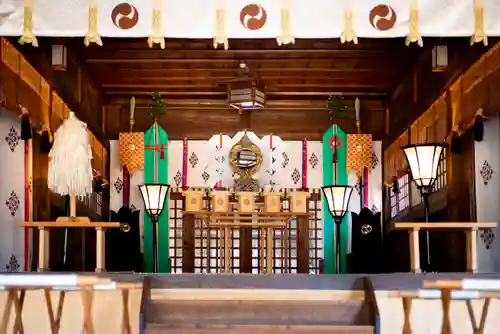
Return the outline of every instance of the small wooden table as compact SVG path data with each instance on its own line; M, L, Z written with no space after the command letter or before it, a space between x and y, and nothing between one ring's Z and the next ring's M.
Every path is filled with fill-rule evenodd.
M6 334L9 332L8 325L11 312L14 310L14 322L12 330L13 333L24 333L24 329L22 313L25 299L27 291L44 290L46 308L48 313L51 331L52 334L58 334L60 330L60 326L66 293L72 291L80 291L81 293L83 308L83 327L82 332L85 334L95 334L92 313L93 295L94 291L122 290L122 315L121 334L132 334L130 319L129 302L129 291L133 289L137 289L141 288L142 284L136 283L115 283L111 279L92 276L87 276L73 275L78 277L75 285L68 285L41 283L37 286L32 284L22 284L8 285L0 284L8 294L7 299L0 322L0 334ZM52 291L59 291L59 297L54 310L51 294Z
M105 271L105 228L123 228L123 224L116 222L91 222L87 217L78 217L74 218L66 217L60 217L54 222L21 222L19 226L31 228L38 228L39 232L39 241L38 266L37 271L42 272L49 270L49 244L50 240L49 233L50 228L94 228L96 231L96 272L101 272Z
M306 213L282 212L216 212L203 211L199 212L188 212L206 221L208 228L218 228L223 231L224 239L224 251L223 249L224 258L221 262L220 267L226 272L230 272L230 251L231 247L230 238L230 229L240 227L251 227L258 228L261 241L260 254L260 258L265 259L266 264L265 268L268 273L272 273L273 243L274 229L285 229L294 217L310 214ZM264 257L264 238L266 242L266 251ZM263 260L261 263L261 272L264 269ZM283 239L287 238L286 234Z
M466 232L467 244L467 271L474 273L477 273L477 231L487 229L494 228L499 225L495 222L431 222L427 223L423 222L399 222L395 223L395 229L400 229L409 230L410 252L410 261L412 273L421 273L420 262L419 237L419 230L460 230Z

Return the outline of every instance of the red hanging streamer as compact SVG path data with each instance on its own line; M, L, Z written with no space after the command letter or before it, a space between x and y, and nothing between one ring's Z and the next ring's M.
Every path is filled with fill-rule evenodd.
M306 190L308 189L307 184L307 171L308 173L307 166L308 166L307 163L308 152L307 147L307 140L304 139L302 142L302 176L303 174L302 181L302 189Z
M30 194L32 185L31 185L29 165L30 153L30 141L26 140L24 143L25 154L24 161L24 170L25 192L24 196L25 204L24 220L29 222L31 218L30 215ZM30 232L28 227L25 227L24 232L24 266L23 271L27 272L29 268L30 253Z
M363 195L364 200L363 200L365 209L366 208L369 208L369 170L366 168L365 167L363 171L363 175L364 181L363 179L364 197Z
M182 175L182 185L183 189L187 189L187 185L188 159L188 142L187 138L184 138L183 143L183 156Z

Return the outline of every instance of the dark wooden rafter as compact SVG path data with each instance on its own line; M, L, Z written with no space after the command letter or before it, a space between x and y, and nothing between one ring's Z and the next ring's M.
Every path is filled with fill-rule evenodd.
M78 55L78 49L74 47L76 41L66 40L56 42L49 39L40 38L40 45L37 49L30 46L22 46L13 41L20 51L30 62L45 78L58 93L71 110L83 121L84 121L97 139L107 148L109 148L108 140L102 127L102 108L106 101L105 95L89 75L85 63ZM68 71L56 71L52 69L51 62L51 47L52 43L64 43L67 47L68 51L67 55Z
M464 39L442 40L438 39L434 39L423 48L413 64L407 69L402 79L396 86L385 105L389 110L388 121L389 129L386 140L384 142L384 148L389 145L416 119L434 102L447 87L480 57L489 48L482 45L475 45L471 47L469 42ZM432 72L432 47L439 44L444 44L448 46L449 66L442 71L438 72ZM494 41L489 43L494 46Z

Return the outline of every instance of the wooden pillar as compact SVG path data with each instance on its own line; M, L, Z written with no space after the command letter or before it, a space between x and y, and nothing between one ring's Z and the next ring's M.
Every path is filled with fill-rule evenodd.
M252 273L252 260L253 262L252 255L252 227L240 227L239 231L240 243L240 248L239 252L240 258L240 273Z
M476 220L475 213L474 170L474 143L471 130L461 136L456 142L458 150L456 153L449 152L448 157L447 174L448 202L446 216L447 221L465 222ZM466 258L463 252L457 252L456 249L465 249L466 245L466 239L463 232L447 232L444 240L446 247L439 246L440 251L447 253L444 256L446 260L442 265L447 267L442 270L457 272L462 272L466 270Z
M47 183L48 167L48 154L40 152L40 136L34 136L32 140L32 153L33 157L32 180L33 204L33 217L34 221L51 221L51 198ZM32 247L33 253L31 267L36 269L38 266L38 248L39 234L38 229L32 229Z
M309 273L309 216L298 216L297 219L297 273Z
M194 273L194 262L195 242L194 238L195 216L190 213L183 213L183 243L182 247L183 251L182 256L182 269L183 273Z

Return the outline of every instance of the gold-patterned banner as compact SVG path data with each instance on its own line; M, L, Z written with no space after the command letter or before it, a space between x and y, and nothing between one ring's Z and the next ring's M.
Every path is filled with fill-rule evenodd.
M125 166L131 175L137 170L143 167L144 163L144 132L128 132L119 134L120 154L120 164L122 167Z
M348 173L353 168L358 176L362 174L364 168L370 169L372 164L372 134L347 134L347 169Z

